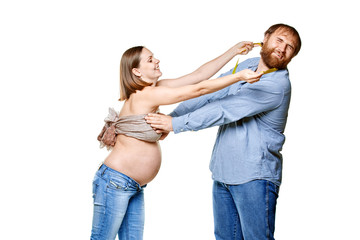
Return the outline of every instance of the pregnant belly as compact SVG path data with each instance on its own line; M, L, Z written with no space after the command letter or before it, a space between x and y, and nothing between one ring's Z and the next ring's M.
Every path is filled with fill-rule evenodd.
M142 186L148 183L154 179L158 172L160 168L161 164L161 155L160 146L157 142L153 143L144 142L139 140L134 140L130 139L130 141L125 141L117 142L114 148L107 158L105 159L104 164L113 169L126 175L130 177L137 182Z

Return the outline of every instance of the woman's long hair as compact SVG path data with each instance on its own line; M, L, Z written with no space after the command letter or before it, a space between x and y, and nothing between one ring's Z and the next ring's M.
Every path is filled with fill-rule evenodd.
M145 82L135 75L132 71L133 68L138 68L140 64L140 56L144 46L137 46L129 49L125 51L121 59L120 64L120 97L119 101L122 101L128 99L132 93L136 92L136 90L141 90L145 87L151 85L151 83Z

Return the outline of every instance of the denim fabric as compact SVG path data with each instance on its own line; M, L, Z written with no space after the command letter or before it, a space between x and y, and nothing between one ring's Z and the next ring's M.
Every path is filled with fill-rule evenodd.
M274 240L276 203L278 195L279 187L270 181L264 180L255 180L244 184L236 185L230 185L214 181L213 188L213 208L215 228L215 234L216 240Z
M170 115L173 116L172 125L175 133L187 131L195 131L214 126L220 126L211 157L210 168L214 180L230 184L242 184L257 179L269 180L280 186L282 175L282 158L281 151L285 140L284 131L286 123L291 93L291 87L288 70L285 69L263 75L258 82L251 84L241 81L219 91L180 103ZM256 71L260 58L251 58L239 64L237 70L240 71L247 68ZM221 76L232 74L231 70Z
M143 188L135 181L129 177L106 166L107 165L102 165L95 175L93 182L93 191L94 207L91 240L114 240L117 234L120 240L139 240L143 239L144 219L144 197Z

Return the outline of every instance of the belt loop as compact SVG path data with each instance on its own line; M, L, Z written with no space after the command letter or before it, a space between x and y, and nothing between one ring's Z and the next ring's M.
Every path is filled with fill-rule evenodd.
M103 172L102 170L101 176L103 176L105 172L107 169L107 167L105 165ZM104 166L103 163L101 167Z
M101 163L98 168L98 170L102 169L100 168L105 164Z
M229 190L229 185L225 183L222 183L221 181L221 183L223 186L224 187L228 190Z

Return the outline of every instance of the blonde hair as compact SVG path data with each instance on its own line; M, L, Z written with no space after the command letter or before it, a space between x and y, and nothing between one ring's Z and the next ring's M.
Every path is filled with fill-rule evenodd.
M137 90L141 90L145 87L151 85L151 83L145 82L135 75L132 71L133 68L138 68L140 64L140 60L141 60L140 56L144 46L136 46L126 50L122 56L120 63L120 97L119 101L127 100L130 96L133 93Z

